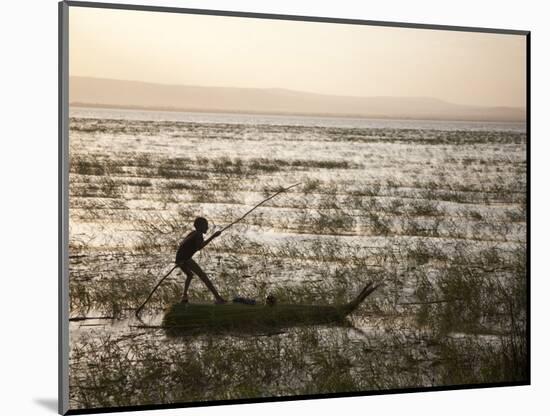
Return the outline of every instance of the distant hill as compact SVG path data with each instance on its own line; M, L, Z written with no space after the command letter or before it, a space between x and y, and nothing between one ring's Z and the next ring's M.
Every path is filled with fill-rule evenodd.
M524 108L512 107L490 107L457 105L434 98L422 97L356 97L327 95L280 89L231 88L157 84L144 82L82 77L70 77L69 100L71 105L178 111L232 112L275 114L290 114L384 118L485 121L525 121L526 113Z

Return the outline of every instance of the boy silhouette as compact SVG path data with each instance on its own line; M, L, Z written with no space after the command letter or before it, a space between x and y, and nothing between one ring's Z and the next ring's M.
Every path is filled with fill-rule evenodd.
M194 274L200 278L214 295L216 304L222 304L226 302L219 294L215 287L206 274L192 258L195 253L203 248L207 245L215 238L221 235L221 231L217 231L209 238L205 242L203 235L208 231L208 221L202 217L197 217L194 221L194 226L195 230L189 233L180 244L176 254L176 263L186 276L183 295L181 301L183 303L188 303L188 289Z

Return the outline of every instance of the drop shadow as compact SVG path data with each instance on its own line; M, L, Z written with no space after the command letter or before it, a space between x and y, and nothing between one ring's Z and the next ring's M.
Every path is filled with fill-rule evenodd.
M58 408L58 402L57 398L36 398L35 397L34 402L51 411L57 414Z

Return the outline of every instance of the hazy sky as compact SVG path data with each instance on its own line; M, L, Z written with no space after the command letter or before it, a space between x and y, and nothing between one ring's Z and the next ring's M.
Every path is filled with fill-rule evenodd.
M525 36L458 32L258 19L70 7L69 12L70 75L98 77L186 85L267 88L283 88L325 94L357 96L413 96L434 97L460 104L524 107L526 80Z

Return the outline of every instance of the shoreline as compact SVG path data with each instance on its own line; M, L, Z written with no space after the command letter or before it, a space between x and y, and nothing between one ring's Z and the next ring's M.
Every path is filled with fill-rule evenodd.
M256 111L242 111L217 109L208 109L163 107L153 107L122 105L110 105L94 103L71 102L68 109L76 108L103 109L154 112L185 113L214 114L218 114L260 116L301 117L337 119L364 120L371 120L421 122L434 122L469 123L522 124L526 125L528 121L524 119L520 120L486 119L481 118L477 119L453 118L419 118L403 116L394 117L372 114L374 115L352 114L316 113L272 112Z

